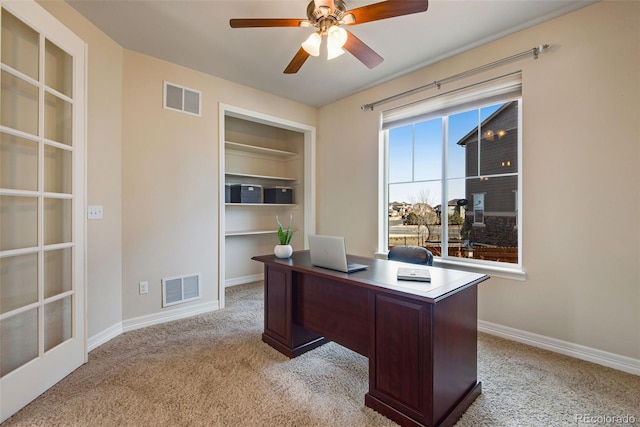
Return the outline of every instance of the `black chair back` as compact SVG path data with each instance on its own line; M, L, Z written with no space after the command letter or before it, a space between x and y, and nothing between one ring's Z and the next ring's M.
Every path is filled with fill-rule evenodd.
M423 247L417 246L393 246L388 253L388 259L398 261L431 266L433 265L433 255L430 251Z

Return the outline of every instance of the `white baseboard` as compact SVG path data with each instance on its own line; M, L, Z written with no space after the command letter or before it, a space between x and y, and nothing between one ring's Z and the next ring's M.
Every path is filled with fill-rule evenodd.
M88 353L101 345L122 334L123 330L122 321L111 327L89 338L88 343Z
M478 319L478 331L510 340L540 348L594 363L636 375L640 375L640 360L584 346L561 340L540 335L484 321Z
M260 281L264 279L264 273L249 275L225 280L225 287L230 287Z
M186 307L176 308L158 313L127 320L119 323L89 338L87 351L89 352L125 332L171 321L186 318L220 309L219 300L212 303L203 303L196 305L190 305Z
M219 300L212 303L204 303L177 308L156 313L127 320L123 322L123 331L125 332L171 321L186 318L205 313L217 310L220 308Z

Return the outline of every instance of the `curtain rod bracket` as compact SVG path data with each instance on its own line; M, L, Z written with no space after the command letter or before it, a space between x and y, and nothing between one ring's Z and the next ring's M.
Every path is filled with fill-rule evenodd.
M549 45L547 44L543 44L533 48L532 50L534 58L534 59L538 59L539 54L549 47Z

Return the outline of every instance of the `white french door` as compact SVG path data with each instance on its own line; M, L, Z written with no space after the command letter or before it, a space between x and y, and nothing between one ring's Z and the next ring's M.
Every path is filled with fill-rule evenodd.
M84 218L85 144L85 44L33 0L1 1L1 56L0 159L0 423L86 361L85 310L85 222Z

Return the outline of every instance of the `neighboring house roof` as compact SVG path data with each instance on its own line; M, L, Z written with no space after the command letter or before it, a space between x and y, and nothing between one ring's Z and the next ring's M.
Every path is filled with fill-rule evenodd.
M456 207L458 206L458 202L459 200L463 200L465 199L461 199L455 198L457 199L452 199L448 201L447 205L450 207ZM434 206L435 211L436 210L441 210L441 206L440 204L436 206Z
M490 124L504 114L510 113L517 104L514 102L508 102L504 104L492 114L483 121L480 125L481 128L490 127ZM474 128L458 141L457 144L462 146L466 145L468 141L477 138L478 128L477 126Z

